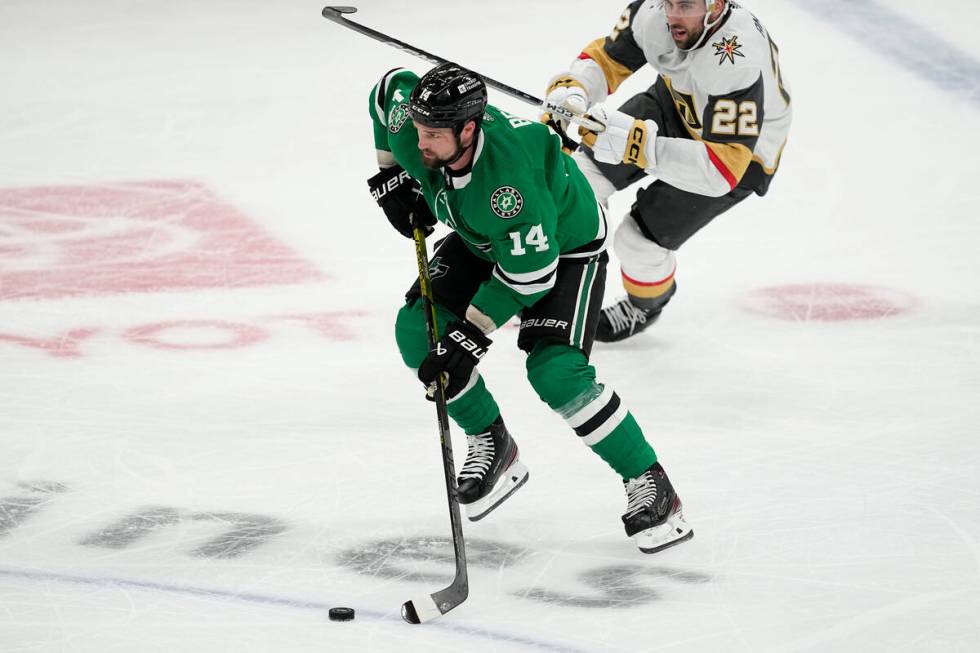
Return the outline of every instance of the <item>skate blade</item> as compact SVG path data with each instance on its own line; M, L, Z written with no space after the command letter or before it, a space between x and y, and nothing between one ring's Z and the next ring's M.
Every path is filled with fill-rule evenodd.
M694 535L692 528L687 524L681 511L671 515L665 523L645 530L635 534L633 537L640 551L647 554L655 553L692 539Z
M491 512L525 484L529 477L529 472L525 465L518 460L510 466L489 494L484 497L465 506L469 521L478 521Z

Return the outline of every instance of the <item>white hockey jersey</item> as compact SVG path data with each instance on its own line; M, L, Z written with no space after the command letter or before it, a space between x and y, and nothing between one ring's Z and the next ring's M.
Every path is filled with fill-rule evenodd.
M610 36L591 42L569 69L573 76L583 83L593 103L604 101L623 81L647 63L660 73L658 83L666 86L689 138L657 137L655 175L668 184L690 192L712 196L725 195L743 180L753 161L757 166L746 182L760 194L765 194L769 179L778 166L791 121L791 96L779 64L778 49L756 16L730 0L717 30L694 50L680 51L671 38L661 1L637 0L628 6Z

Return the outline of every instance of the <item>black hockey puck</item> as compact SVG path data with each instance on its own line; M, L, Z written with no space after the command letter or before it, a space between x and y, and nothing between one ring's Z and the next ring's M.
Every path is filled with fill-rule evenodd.
M350 621L355 619L355 610L347 607L336 607L328 609L329 619L332 621Z

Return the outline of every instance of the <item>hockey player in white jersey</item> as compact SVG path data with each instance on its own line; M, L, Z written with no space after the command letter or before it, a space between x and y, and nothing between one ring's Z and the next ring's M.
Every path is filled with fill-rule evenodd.
M616 231L614 245L627 297L602 310L596 340L608 342L626 338L652 325L675 291L675 251L701 227L751 194L765 195L779 163L791 121L791 97L779 64L778 49L759 19L732 0L637 0L629 4L610 35L588 44L568 69L551 79L546 99L595 118L608 126L601 134L581 131L584 148L574 156L600 201L606 204L613 193L648 175L656 180L638 191L635 203ZM656 83L615 110L602 104L623 81L648 63L659 73Z

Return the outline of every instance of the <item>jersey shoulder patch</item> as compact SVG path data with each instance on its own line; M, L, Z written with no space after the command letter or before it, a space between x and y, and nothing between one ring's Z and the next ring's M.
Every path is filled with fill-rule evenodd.
M390 133L395 134L399 132L406 122L409 116L407 102L400 102L393 105L389 113L387 123L388 129ZM398 100L397 96L401 92L396 90L394 100Z
M723 66L726 62L734 65L736 62L736 57L742 58L746 57L745 53L741 51L745 43L740 43L738 34L732 34L729 38L722 34L718 40L714 40L710 44L714 49L714 55L717 59L718 65Z
M392 129L391 118L399 104L407 101L412 88L417 84L419 78L414 72L401 68L394 68L385 74L372 90L371 97L372 108L376 116L383 126L388 127L394 134L398 129ZM401 122L398 126L399 130L406 119L396 115L400 118Z
M702 88L710 95L721 95L750 86L758 79L766 61L763 57L769 57L768 46L764 51L757 34L746 34L727 29L714 35L707 41L692 68L692 72Z

